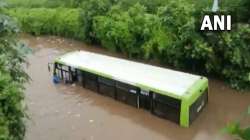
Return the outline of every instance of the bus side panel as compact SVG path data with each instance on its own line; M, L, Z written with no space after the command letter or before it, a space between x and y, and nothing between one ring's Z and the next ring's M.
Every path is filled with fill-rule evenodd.
M190 124L197 118L204 108L208 102L208 90L206 89L202 95L190 106L189 111L189 122Z
M188 90L186 95L182 98L181 108L180 125L183 127L189 127L189 126L198 116L200 114L207 103L208 101L208 79L204 77L203 76L200 80L196 81L194 85Z
M84 80L85 78L84 84L85 88L86 88L93 91L98 92L98 76L94 74L88 72L84 72Z
M116 87L117 100L129 105L133 106L137 108L138 106L138 94L140 90L139 88L125 83L119 82L117 80Z
M100 76L98 77L99 91L100 93L106 96L116 99L116 93L115 84L116 84L115 80L113 80L108 78L100 77Z
M153 96L153 110L152 112L153 114L162 118L164 118L179 124L180 120L180 112L181 100L166 96L156 93L154 93Z

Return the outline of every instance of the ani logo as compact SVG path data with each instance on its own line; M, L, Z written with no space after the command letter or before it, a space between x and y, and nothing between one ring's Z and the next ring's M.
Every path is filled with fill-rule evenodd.
M201 31L231 31L232 27L232 17L231 15L227 15L221 14L220 15L214 14L210 14L208 15L204 15L200 28Z

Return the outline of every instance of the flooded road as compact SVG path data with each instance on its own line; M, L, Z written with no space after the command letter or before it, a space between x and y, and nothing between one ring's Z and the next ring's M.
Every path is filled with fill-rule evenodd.
M102 96L79 86L67 85L60 84L54 85L51 79L51 75L48 71L47 64L52 61L55 57L70 51L79 49L111 55L119 57L119 55L114 55L101 48L93 46L88 46L80 42L56 37L35 37L24 35L20 38L27 43L34 51L28 58L30 65L27 70L32 80L27 86L26 97L30 119L27 123L27 140L112 140L110 139L123 140L135 139L138 140L230 140L230 136L222 135L220 132L227 122L238 118L242 112L246 110L247 106L250 105L250 93L243 94L231 89L221 82L216 80L210 80L210 92L208 105L190 128L181 128L176 124L152 115L146 111L137 109L116 101L110 98ZM244 124L250 124L249 118Z

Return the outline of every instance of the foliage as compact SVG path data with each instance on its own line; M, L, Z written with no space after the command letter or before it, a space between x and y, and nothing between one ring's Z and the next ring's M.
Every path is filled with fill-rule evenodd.
M26 116L24 111L25 107L23 102L24 96L23 92L24 88L23 84L28 81L28 77L24 71L22 65L25 61L25 55L22 50L23 45L17 42L16 37L18 29L15 23L8 17L0 13L0 140L20 140L24 138L25 129L24 118Z
M237 30L229 32L221 33L206 34L205 36L207 40L208 45L212 47L213 53L212 52L212 57L210 57L209 63L207 66L207 70L217 74L226 79L228 79L228 81L233 88L240 89L245 88L249 88L250 80L250 64L250 59L249 55L250 49L249 42L250 44L250 25L246 24L239 24Z
M155 1L147 0L118 0L118 4L120 5L121 9L125 10L129 10L128 9L136 4L139 4L145 7L147 12L150 13L156 13L158 7L161 6L166 5L168 2L168 0L153 0Z
M8 4L10 8L48 8L65 7L71 8L74 7L79 7L84 0L5 0Z
M74 0L77 5L69 7L80 7L79 9L65 8L56 8L52 9L44 8L18 8L7 10L9 14L17 18L21 22L23 31L37 35L48 34L64 36L82 40L92 43L99 43L107 49L124 53L128 56L143 59L156 59L164 64L172 66L177 69L188 70L198 73L215 75L228 81L232 87L237 89L249 87L250 80L249 65L249 54L250 50L249 41L249 24L247 23L249 4L249 0L240 0L220 1L220 7L223 11L232 12L234 8L238 14L243 16L239 18L241 23L234 23L238 28L230 32L220 33L201 33L196 28L199 23L200 15L204 14L204 9L211 9L212 1L202 0L198 1L172 0L157 0L153 1L145 0ZM60 3L63 5L55 5L50 7L66 6L62 4L72 5L72 0L55 0L50 3ZM40 7L49 7L45 3Z
M249 54L250 50L250 44L249 46L250 40L250 26L248 25L239 25L239 27L238 31L231 33L227 33L222 36L224 42L220 45L225 47L224 54L223 58L225 59L224 63L224 67L223 71L222 71L226 78L230 78L230 81L233 86L234 87L240 89L238 88L244 87L248 87L250 83L250 58Z
M165 64L177 68L205 74L211 74L227 80L233 88L239 89L244 88L249 88L250 82L250 35L249 14L250 4L249 0L235 0L221 1L220 6L225 11L233 11L238 15L239 23L234 24L239 27L231 32L217 33L202 33L196 30L198 20L204 9L210 9L212 5L212 1L202 0L197 1L173 0L76 0L5 0L11 9L3 10L7 5L0 1L0 12L4 11L8 14L16 18L19 22L23 31L36 35L42 35L46 34L63 36L82 40L93 43L101 43L102 46L110 50L121 52L130 57L149 59L156 59ZM17 27L13 20L1 14L0 17L0 140L19 140L24 138L25 126L23 120L25 116L23 102L23 84L28 81L28 77L22 69L22 63L25 62L25 55L22 51L24 46L18 43L16 39ZM241 128L239 121L229 124L225 130L229 133L237 136L245 140L249 140L249 134L250 128Z
M238 11L234 11L237 13L238 19L240 22L250 23L250 1L248 0L241 0L237 6L237 8L234 8Z
M122 13L120 13L124 15L119 15L119 13L116 14L118 15L112 15L112 17L100 16L95 17L93 26L95 34L97 38L97 39L101 40L101 43L104 47L114 51L124 51L125 54L127 52L126 49L128 47L134 43L133 35L129 32L129 19L128 14ZM114 7L110 12L115 11L116 8ZM113 20L113 18L116 18L116 20Z
M80 6L84 0L46 0L44 4L41 6L40 7L55 8L60 7L75 8Z
M241 128L241 127L240 123L243 118L244 120L244 117L250 116L250 107L248 107L248 111L244 114L243 115L240 119L241 120L230 122L223 130L223 131L229 134L231 134L231 135L241 139L242 140L250 140L250 126L245 128Z
M130 57L135 57L139 58L143 56L143 52L142 46L145 42L149 40L152 35L151 34L160 27L160 22L159 18L155 15L149 14L146 12L146 8L138 3L137 4L129 8L128 11L120 11L121 5L113 6L112 8L107 14L106 16L98 16L94 18L94 25L93 27L96 34L96 38L100 40L103 46L111 50L114 50L122 52L126 54Z
M21 9L16 9L8 10L8 14L17 18L17 20L21 23L22 27L23 30L29 33L36 35L42 35L47 34L63 36L78 39L82 39L83 35L83 30L80 22L79 21L79 10L77 9L73 9L61 8L55 9L39 8L27 9L19 8Z
M43 5L44 5L46 0L4 0L8 5L8 7L23 7L32 8L39 7Z
M100 15L104 15L109 9L112 5L112 1L110 0L87 0L85 1L84 1L82 5L83 5L81 9L81 18L80 20L82 24L84 35L83 37L85 41L90 42L95 42L94 34L93 29L93 18L96 16Z
M249 84L250 73L249 64L250 59L249 56L250 49L249 44L250 39L249 30L249 25L243 25L241 24L237 30L220 34L218 33L214 33L202 34L196 30L196 24L195 16L196 10L193 5L188 2L180 0L175 1L171 1L164 6L158 7L157 14L148 14L146 7L138 3L126 10L120 5L113 6L107 15L94 17L94 30L98 39L99 39L103 46L111 50L121 51L133 57L142 57L148 59L156 58L166 64L182 69L188 69L195 72L213 74L218 75L222 78L228 79L231 86L237 89L243 88L247 88Z
M194 14L195 10L194 6L184 1L179 0L175 1L172 1L168 3L169 4L158 8L157 15L160 17L162 25L164 26L165 31L167 34L167 39L169 43L166 44L165 47L161 46L160 51L160 58L163 62L168 64L173 65L178 68L191 68L195 69L196 66L202 67L203 68L206 63L207 57L209 57L211 50L204 41L200 35L196 32L196 28L195 21L193 14Z

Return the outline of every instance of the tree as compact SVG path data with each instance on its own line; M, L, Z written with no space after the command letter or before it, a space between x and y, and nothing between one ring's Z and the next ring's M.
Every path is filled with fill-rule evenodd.
M24 119L26 115L25 112L25 107L23 102L24 98L24 94L23 92L24 88L23 84L29 80L28 75L24 71L22 65L25 61L25 56L24 45L20 44L16 39L16 36L19 31L14 21L6 15L0 14L0 140L23 140L25 132L25 128Z

